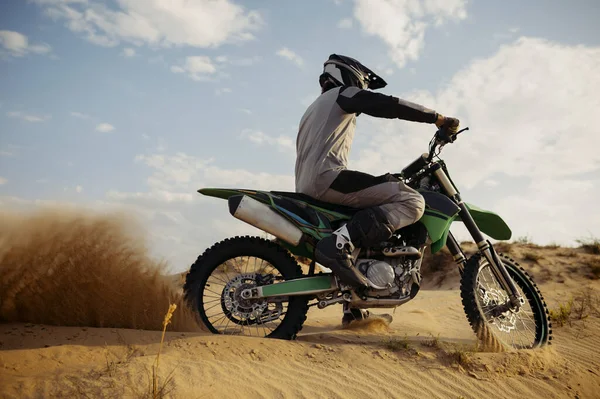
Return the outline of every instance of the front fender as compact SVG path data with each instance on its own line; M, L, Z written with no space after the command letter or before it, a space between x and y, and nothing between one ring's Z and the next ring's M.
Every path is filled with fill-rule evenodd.
M490 211L484 210L474 205L465 202L465 204L478 227L483 233L497 240L508 240L512 237L512 233L509 227L503 219L498 215ZM461 221L460 216L456 219Z
M425 226L431 240L431 253L435 253L442 249L445 245L452 223L456 221L462 222L456 206L456 211L450 207L446 212L442 212L438 209L433 209L428 207L419 222ZM512 234L511 230L502 218L498 215L490 211L484 210L466 202L466 206L481 232L497 240L507 240L511 238ZM441 196L437 200L442 200Z

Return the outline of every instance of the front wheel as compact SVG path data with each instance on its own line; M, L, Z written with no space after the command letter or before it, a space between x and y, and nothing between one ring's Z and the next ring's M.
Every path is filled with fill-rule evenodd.
M302 276L301 268L292 256L283 248L277 244L263 238L246 236L227 239L216 244L204 252L191 267L186 277L184 293L187 302L191 308L198 311L201 320L212 333L288 339L294 339L304 323L308 309L308 298L300 296L245 299L241 297L241 292L246 289L280 282Z
M461 296L464 309L468 320L473 330L485 348L500 351L508 347L515 349L529 349L542 347L550 342L552 333L548 310L544 300L537 286L525 270L516 262L507 256L498 255L525 301L516 312L503 306L509 302L508 294L501 286L494 275L489 262L485 257L478 253L471 257L466 264L461 282Z

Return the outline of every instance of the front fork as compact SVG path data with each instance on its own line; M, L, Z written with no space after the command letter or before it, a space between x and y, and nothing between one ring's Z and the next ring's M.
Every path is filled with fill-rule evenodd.
M478 246L479 251L483 254L492 267L491 268L494 275L499 282L501 286L508 294L511 305L518 310L524 301L519 292L515 284L495 250L492 244L484 238L463 201L459 201L458 205L461 209L459 213L460 217Z
M492 271L501 286L508 294L511 305L518 310L524 302L508 272L489 241L484 238L482 234L456 189L443 170L439 168L434 173L440 184L449 196L455 200L460 209L459 214L461 219L476 243L480 252L484 255L492 267ZM466 258L453 236L449 234L447 242L448 248L454 257L455 262L459 265L459 270L462 274Z

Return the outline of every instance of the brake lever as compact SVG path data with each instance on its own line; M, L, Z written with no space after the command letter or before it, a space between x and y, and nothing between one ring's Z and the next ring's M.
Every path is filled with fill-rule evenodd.
M469 127L466 127L460 130L454 135L455 137L459 135L457 134L459 134L467 130L469 130Z
M439 144L440 144L442 148L445 144L452 143L455 141L458 135L459 134L470 129L467 127L465 127L453 135L448 134L448 132L444 130L443 132L441 128L436 135L438 139Z

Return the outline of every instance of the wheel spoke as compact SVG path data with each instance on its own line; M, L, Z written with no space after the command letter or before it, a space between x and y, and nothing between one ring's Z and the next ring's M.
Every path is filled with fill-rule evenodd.
M204 309L205 313L220 306L216 313L206 317L210 324L218 331L225 334L231 334L255 336L266 336L273 332L282 321L285 315L283 304L277 318L263 322L259 319L265 312L276 311L276 308L268 309L270 304L266 299L244 300L241 296L241 292L245 289L257 286L257 277L263 278L269 275L280 276L279 271L268 262L261 258L250 260L250 256L242 256L242 257L230 259L215 268L227 280L217 277L214 273L210 275L221 283L223 288L221 294L205 286L203 294L208 300L203 300L203 305L208 307ZM233 329L232 324L238 326Z
M538 323L546 317L543 301L532 283L528 281L528 276L522 272L518 265L503 259L505 265L519 293L526 300L517 312L509 308L501 313L495 311L500 306L506 306L509 300L509 296L498 282L487 259L477 256L470 265L467 277L471 282L463 287L473 287L472 295L479 316L493 335L505 344L514 348L531 348L547 342L549 337L548 329L540 330ZM468 317L472 318L467 310L468 302L464 302ZM538 295L538 299L533 297Z

